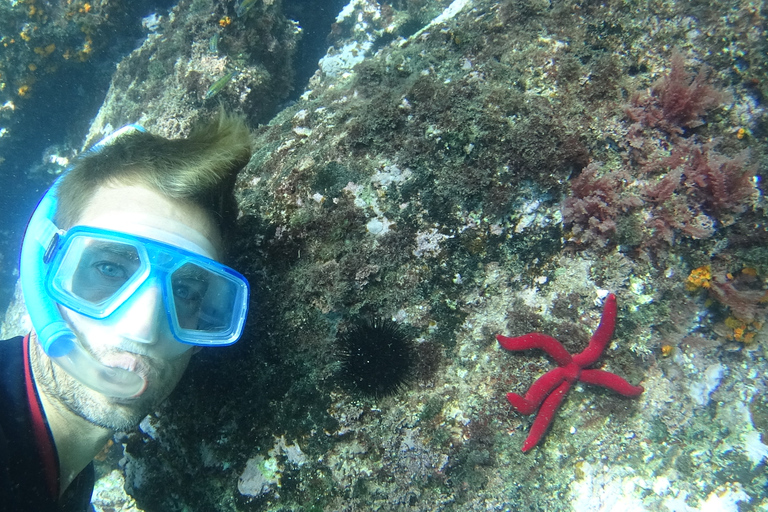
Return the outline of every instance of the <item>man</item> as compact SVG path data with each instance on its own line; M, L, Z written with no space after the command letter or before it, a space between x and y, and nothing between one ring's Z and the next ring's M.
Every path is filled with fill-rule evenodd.
M223 115L193 131L187 139L167 140L134 127L84 154L41 201L26 231L21 264L22 288L34 330L27 336L0 342L0 511L89 510L94 478L92 460L115 432L132 428L172 391L198 347L233 344L241 335L248 304L248 282L239 273L219 263L238 210L232 193L236 174L250 159L250 135L241 120Z

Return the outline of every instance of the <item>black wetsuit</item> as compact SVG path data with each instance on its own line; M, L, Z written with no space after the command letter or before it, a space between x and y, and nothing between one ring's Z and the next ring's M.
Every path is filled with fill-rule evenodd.
M94 472L93 463L89 464L68 487L63 496L59 500L59 462L52 435L43 411L42 405L32 378L32 371L29 363L28 338L17 337L12 339L0 341L0 510L19 512L75 512L92 511L90 503L94 482Z

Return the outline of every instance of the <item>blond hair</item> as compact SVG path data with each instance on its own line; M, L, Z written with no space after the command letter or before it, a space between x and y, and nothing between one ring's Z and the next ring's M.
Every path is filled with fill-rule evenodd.
M211 120L197 125L186 139L168 139L148 133L134 132L122 135L98 151L84 153L61 180L57 188L58 207L54 219L58 227L66 230L77 223L90 198L99 187L106 185L142 185L171 199L189 202L202 208L219 228L222 238L226 240L234 225L237 214L237 206L233 191L236 175L249 161L251 154L251 139L249 131L242 119L223 112Z

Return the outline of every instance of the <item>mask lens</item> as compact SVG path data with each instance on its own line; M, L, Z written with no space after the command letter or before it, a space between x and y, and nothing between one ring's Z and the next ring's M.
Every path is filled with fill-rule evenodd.
M161 285L170 329L173 335L179 342L200 345L227 345L235 342L241 335L248 308L249 287L246 279L235 271L205 257L174 246L132 235L83 226L76 226L69 231L61 245L54 254L47 277L46 288L52 298L61 305L92 318L104 319L114 314L125 314L146 291L145 286Z
M129 244L81 235L73 238L62 258L54 277L54 286L60 290L97 310L103 309L114 298L120 295L135 279L142 269L141 259L135 246Z
M172 273L171 280L174 307L179 327L184 330L208 332L213 334L228 332L231 327L233 311L237 295L237 285L228 277L210 270L191 262L187 262Z

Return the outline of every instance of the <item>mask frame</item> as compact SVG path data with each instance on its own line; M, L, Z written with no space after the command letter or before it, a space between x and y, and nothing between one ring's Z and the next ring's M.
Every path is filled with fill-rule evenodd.
M46 287L49 296L64 307L93 319L119 318L141 297L147 286L157 286L161 291L167 321L175 341L186 345L213 346L231 345L240 338L248 312L249 284L246 278L236 271L212 259L180 247L140 236L88 226L75 226L59 238L48 265ZM104 265L120 276L104 276L99 268Z

